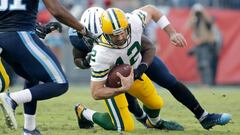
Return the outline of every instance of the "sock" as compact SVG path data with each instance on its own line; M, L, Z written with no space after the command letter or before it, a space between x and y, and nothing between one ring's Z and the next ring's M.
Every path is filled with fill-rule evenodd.
M17 92L10 93L10 97L18 104L21 104L29 102L32 100L32 95L29 89L25 89Z
M96 114L96 111L86 108L83 112L82 114L84 117L85 118L88 120L93 122L93 116L95 112Z
M144 112L149 116L147 117L154 118L158 117L160 113L160 109L151 109L147 107L144 105L143 104L143 108Z
M35 115L24 114L24 128L31 131L35 129L36 128Z
M204 111L204 112L198 120L200 121L200 122L204 120L208 114L208 112Z
M156 125L160 120L160 116L153 118L148 117L148 119L151 123L152 125Z
M176 84L171 87L167 88L174 97L191 111L194 113L196 118L199 119L204 112L204 109L200 106L199 102L198 102L190 91L185 85L178 81L177 80Z
M146 117L147 115L143 110L143 114L139 117L135 116L137 120L138 119L142 119Z
M101 113L97 112L93 114L93 122L97 124L106 130L117 130L115 126L112 122L112 120L109 114L107 113Z
M143 107L144 111L144 113L145 111L148 116L148 118L152 125L156 125L159 120L160 120L160 115L159 117L160 111L160 109L151 109L147 107L144 105Z

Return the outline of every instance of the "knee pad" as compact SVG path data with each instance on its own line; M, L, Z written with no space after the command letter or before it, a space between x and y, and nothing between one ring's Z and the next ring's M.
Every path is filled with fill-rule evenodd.
M163 99L160 97L162 96L156 95L152 96L151 97L151 98L146 99L147 104L143 104L146 106L151 109L161 109L163 107L164 103Z

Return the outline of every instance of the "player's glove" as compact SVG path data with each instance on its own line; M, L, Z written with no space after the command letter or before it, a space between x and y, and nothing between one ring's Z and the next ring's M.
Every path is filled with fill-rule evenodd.
M36 26L35 31L39 38L40 38L44 39L46 36L47 35L46 28L38 23L36 23Z
M49 23L45 26L40 25L39 23L36 23L36 27L35 29L36 33L40 38L44 39L48 33L51 33L52 31L57 30L61 33L62 31L62 27L60 23L58 22L51 22Z
M47 34L55 30L58 30L61 34L62 30L62 25L58 22L51 22L49 23L45 26Z
M89 52L83 60L82 58L82 62L81 60L79 67L82 69L86 69L90 68L90 62L91 56L91 52Z
M136 68L138 69L134 69L134 80L139 80L143 81L143 79L141 77L146 70L147 70L148 66L146 63L142 63Z
M93 42L99 43L98 42L98 37L91 32L85 27L84 28L81 32L77 32L79 38L83 38L84 35L85 39L87 39L88 42L93 44Z

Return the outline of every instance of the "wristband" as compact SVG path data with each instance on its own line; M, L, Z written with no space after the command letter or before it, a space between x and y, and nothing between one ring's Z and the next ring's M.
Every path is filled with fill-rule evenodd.
M162 28L160 29L164 29L167 25L171 24L170 23L166 16L164 15L157 21L158 25Z

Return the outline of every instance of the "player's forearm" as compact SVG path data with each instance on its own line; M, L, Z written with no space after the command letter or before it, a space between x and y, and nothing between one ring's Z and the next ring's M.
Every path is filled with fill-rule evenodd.
M152 62L155 55L156 49L155 45L149 40L146 36L142 35L141 41L142 47L142 51L141 49L142 53L142 58L143 56L142 61L142 62L148 64L146 65L150 65Z
M169 36L169 38L171 34L175 33L175 29L171 26L169 21L166 16L162 14L160 10L158 10L155 6L151 5L147 5L141 8L140 9L146 12L147 12L148 16L147 17L147 23L148 23L152 20L158 24L161 29L163 29Z
M46 7L51 14L60 22L81 32L83 30L84 26L79 23L78 20L77 20L70 14L66 8L62 6L60 2L57 0L43 0L45 4Z
M170 37L172 36L170 35L176 33L176 31L170 24L168 25L164 28L164 30L168 35Z
M120 91L116 88L102 87L103 88L93 89L92 90L92 96L95 100L99 100L106 99L119 95L119 94L124 93Z

